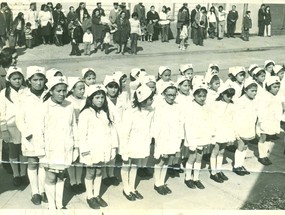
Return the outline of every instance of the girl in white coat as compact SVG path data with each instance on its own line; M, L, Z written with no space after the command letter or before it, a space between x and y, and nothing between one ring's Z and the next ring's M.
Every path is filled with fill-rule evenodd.
M85 183L87 195L87 202L90 207L94 209L98 209L101 207L106 207L107 203L100 197L100 190L102 178L102 166L105 166L112 158L112 149L118 147L117 133L113 124L114 119L112 114L109 110L105 88L103 85L93 85L88 88L86 103L79 116L79 121L78 126L79 132L80 154L80 162L85 164L87 166L86 170Z
M167 82L171 81L171 69L165 66L160 66L159 69L157 79L156 88L157 86L157 91L158 95L162 95L161 94L163 91L163 87L165 82Z
M214 131L215 141L214 146L212 150L210 161L211 170L211 174L210 178L218 183L222 183L228 180L228 178L222 171L222 164L224 155L225 147L229 144L233 143L235 141L236 137L235 131L233 123L234 115L234 107L232 99L235 93L235 89L232 86L225 83L225 84L220 87L219 92L219 96L216 101L212 106L213 122L215 122L214 127Z
M235 152L235 156L233 170L236 174L241 176L250 174L251 173L245 169L244 165L244 161L246 156L247 148L249 141L255 139L256 135L257 107L258 109L257 103L255 99L257 93L258 85L253 79L249 78L245 80L244 87L244 92L243 96L236 100L235 107L236 110L234 123L237 136L238 136L237 142L238 146ZM242 111L242 114L239 112Z
M275 65L275 62L272 60L266 60L264 63L264 69L266 73L266 78L270 77L272 72Z
M71 102L65 100L67 93L67 80L65 76L52 77L49 81L48 84L49 91L44 98L44 102L42 106L42 111L39 120L41 124L39 131L40 145L44 150L45 154L42 160L44 164L46 172L45 187L49 203L49 209L60 209L64 208L63 203L64 177L64 170L69 167L74 160L73 155L77 142L76 131L77 133L77 127L74 108Z
M208 85L207 98L207 103L211 103L215 102L219 95L218 90L222 82L221 81L221 80L217 74L209 74L205 75L205 81Z
M259 156L258 160L261 164L266 165L272 164L268 157L269 146L272 139L269 137L280 133L280 123L282 116L282 104L279 97L278 98L278 94L280 87L280 79L275 76L271 76L266 79L266 91L269 93L264 94L263 101L265 105L258 105L258 119L256 131L260 138L259 139L258 146Z
M164 82L161 88L162 92L162 97L161 101L156 104L155 109L154 119L153 136L155 140L155 149L154 156L157 160L154 169L154 179L155 181L154 188L159 194L164 195L169 194L172 192L165 183L165 179L167 171L168 165L174 165L174 160L180 157L180 149L182 141L184 137L183 128L183 115L180 107L175 101L177 90L173 82L169 82Z
M19 129L21 133L22 151L24 156L28 157L28 175L31 187L32 197L31 201L37 206L43 202L47 203L47 199L44 187L45 171L41 164L39 166L39 157L42 157L44 154L44 150L39 146L39 142L38 129L42 122L38 120L34 120L40 115L42 107L43 99L44 95L46 94L45 87L46 80L45 75L45 70L43 67L33 66L29 66L27 69L27 80L28 88L26 88L20 96L18 112L16 115L16 124Z
M13 182L14 186L18 187L25 182L26 170L27 166L23 163L26 162L26 158L22 156L21 147L21 133L16 125L15 118L17 111L19 100L19 96L24 88L23 84L24 78L21 68L17 67L10 67L7 72L6 79L6 88L1 91L0 96L0 109L1 121L0 119L2 137L5 142L9 143L9 158L13 172Z
M193 92L194 100L187 106L184 107L188 109L185 114L185 126L184 124L185 132L185 146L187 146L189 151L189 156L188 160L186 164L185 177L185 183L188 187L192 189L196 188L203 189L205 188L201 181L199 180L199 176L200 172L203 153L204 148L212 142L213 130L212 125L212 119L210 116L210 110L207 104L205 104L206 99L207 95L207 86L204 82L193 86Z
M137 172L137 168L142 166L146 162L144 162L150 154L151 132L151 126L153 119L153 115L154 111L151 105L153 101L153 93L150 88L144 85L140 87L135 91L134 96L133 108L129 109L125 114L123 120L121 134L120 152L122 156L123 160L123 165L121 171L121 175L124 188L123 193L126 198L131 201L135 201L137 199L142 199L143 197L135 188L135 184Z
M79 114L85 104L86 98L84 95L85 91L85 84L83 80L78 77L68 77L68 92L66 100L71 102L74 106L76 119L76 123L78 123L79 118ZM68 171L70 180L71 190L76 193L83 192L84 190L84 186L81 180L82 174L82 169L83 169L80 163L79 162L79 158L78 156L76 160L68 169ZM79 151L78 154L79 156Z
M96 83L96 74L94 70L95 69L89 68L83 68L81 72L82 74L82 78L84 81L87 87L87 88L91 85L95 85Z

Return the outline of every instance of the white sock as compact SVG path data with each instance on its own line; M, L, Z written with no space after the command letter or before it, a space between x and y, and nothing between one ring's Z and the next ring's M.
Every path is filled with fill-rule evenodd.
M243 155L243 152L237 149L235 152L235 159L234 164L235 162L234 167L235 168L241 167L241 162L242 164L241 160Z
M195 162L194 165L194 173L193 180L195 181L199 180L199 176L201 167L201 163Z
M13 172L13 177L19 177L20 176L19 169L19 162L17 158L13 159L10 158L10 160L9 158L10 162Z
M63 207L63 202L62 204L63 200L64 184L64 180L62 180L58 179L56 185L56 196L55 200L57 208L60 209Z
M217 158L217 172L221 172L222 170L223 155L218 155Z
M75 175L76 181L77 184L81 184L82 182L82 175L83 167L79 166L81 167L75 167L75 173L76 171Z
M121 169L121 176L123 184L123 188L126 194L129 194L131 191L129 184L129 175L130 169L129 165L124 165L124 163Z
M258 146L259 158L265 158L267 155L266 150L266 146L267 142L261 143L259 141Z
M27 172L27 164L26 161L27 163L27 158L21 155L20 156L20 176L26 176Z
M167 165L163 165L163 166L160 173L160 180L159 184L162 185L166 184L165 183L166 173L167 175L167 170L168 166Z
M44 192L45 192L45 183L46 173L43 167L40 166L38 170L38 179L39 183L38 187L39 185L39 190L40 194Z
M211 170L211 174L214 175L217 173L217 158L216 157L212 158L214 157L210 157L210 164Z
M89 180L85 178L85 182L87 197L87 199L89 199L93 198L93 180Z
M185 177L186 182L187 181L192 179L192 174L193 164L191 164L187 162L186 162Z
M247 150L246 148L243 152L242 150L241 161L240 165L243 166L244 164L244 163L246 156Z
M76 173L75 166L71 166L68 168L68 172L70 180L70 184L71 186L76 184L76 180L75 175Z
M164 184L160 184L160 178L162 167L156 164L154 167L154 174L155 186L159 187L160 186Z
M132 192L136 191L135 190L135 184L137 173L137 166L133 165L132 164L129 174L129 185Z
M32 195L37 194L39 194L38 184L38 180L37 169L33 170L28 169L28 175L31 187L31 189Z
M93 197L95 197L99 196L100 192L102 177L103 176L95 176L95 178L93 184Z
M55 198L56 189L56 185L54 184L45 184L45 188L48 201L49 205L49 209L56 209Z

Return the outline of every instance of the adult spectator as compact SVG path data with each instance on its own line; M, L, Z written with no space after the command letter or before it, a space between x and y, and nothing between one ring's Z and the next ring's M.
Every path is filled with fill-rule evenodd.
M225 25L226 16L227 14L224 9L223 6L220 5L218 8L218 10L215 8L217 16L218 26L218 40L219 40L223 39L224 35Z
M50 11L52 14L54 10L53 3L52 2L49 2L47 3L48 11Z
M155 7L153 6L151 6L150 9L151 10L147 12L147 27L148 35L152 35L151 36L149 39L149 41L156 40L158 39L159 29L158 24L159 18L159 14L155 11Z
M103 8L102 7L102 3L100 2L97 3L97 8L95 9L98 9L100 17L101 16L105 16L105 12Z
M180 39L180 33L182 29L182 25L187 24L185 25L189 25L189 11L187 7L183 6L179 9L177 17L177 29L176 44L180 44L181 40Z
M84 16L83 21L81 25L83 32L84 34L89 27L91 30L92 26L92 20L90 16L88 15L90 14L84 14Z
M114 33L113 38L114 42L117 44L117 50L116 54L122 53L123 56L124 54L126 49L126 45L129 37L130 35L130 23L125 11L121 11L120 15L117 19L115 23L117 25L117 29L119 29Z
M124 11L126 15L125 14L126 19L130 19L130 10L127 6L125 2L122 2L120 6L122 12L123 11Z
M39 21L41 28L41 33L43 41L43 44L51 44L52 40L53 30L52 31L53 21L53 17L50 11L49 10L48 6L45 4L44 3L41 7L41 11L39 13Z
M32 45L33 47L38 45L40 44L38 26L39 28L38 21L38 13L36 9L36 3L31 3L28 11L26 17L26 23L29 22L31 23L31 27L33 40L33 44Z
M145 19L146 21L145 12L145 7L141 1L139 4L138 2L138 4L134 6L133 12L136 12L138 15L138 19L140 22L141 26L144 25L145 25Z
M258 28L259 28L258 32L258 36L264 36L265 22L265 4L262 4L258 12Z
M201 5L199 4L197 5L196 5L195 9L192 10L191 13L190 17L191 21L191 31L190 38L193 38L193 28L192 28L194 21L195 23L195 18L196 14L200 11Z
M110 11L109 18L109 19L112 25L113 24L114 24L116 20L119 15L120 9L118 2L114 2L113 5L114 8Z
M2 48L7 42L7 28L5 16L4 7L3 8L1 3L0 16L0 40L1 38L0 44L0 48Z
M82 23L84 15L84 14L88 14L89 18L90 16L90 15L87 10L86 7L85 3L84 2L80 2L78 7L75 12L76 12L79 18L80 23Z
M204 32L204 31L206 24L207 19L206 14L206 9L205 7L201 7L200 11L196 13L195 17L195 21L193 25L192 24L193 30L193 42L196 46L197 45L203 46Z
M75 8L72 6L70 6L69 9L69 11L66 17L67 19L67 24L68 24L73 20L79 20L78 14L75 12Z
M11 36L13 34L15 39L13 44L12 45L10 41L10 47L15 47L17 44L20 48L21 47L25 45L26 45L25 38L25 34L24 30L25 26L24 14L21 12L19 12L17 16L14 20L12 26Z
M170 21L167 18L167 8L168 7L164 6L163 5L162 10L159 15L159 23L161 27L161 42L169 42L168 36L169 30L169 25Z
M209 37L213 39L215 38L215 34L217 26L217 19L214 6L213 5L210 9L210 10L207 15L208 22L209 26L208 31Z
M272 37L271 36L271 20L272 22L271 17L270 6L266 6L265 9L265 18L264 25L265 23L264 36Z
M97 49L99 45L102 45L102 43L104 36L103 32L104 28L103 23L102 25L100 11L97 7L93 12L92 15L92 32L94 40L94 50L96 54L97 50Z
M229 11L227 18L227 36L229 37L233 37L234 39L234 35L236 27L236 23L238 19L238 12L236 11L236 7L234 4L232 7L232 10Z
M55 36L56 30L58 27L59 25L62 28L63 32L62 37L65 43L69 42L67 31L67 21L65 16L63 12L62 11L62 5L60 3L56 4L56 5L55 9L52 14L53 16L54 23L53 28L53 32Z
M2 44L0 44L0 46L5 46L3 45L9 46L9 43L8 38L10 35L12 28L13 19L13 15L11 10L8 5L7 2L2 2L0 12L1 12L0 19L0 35Z

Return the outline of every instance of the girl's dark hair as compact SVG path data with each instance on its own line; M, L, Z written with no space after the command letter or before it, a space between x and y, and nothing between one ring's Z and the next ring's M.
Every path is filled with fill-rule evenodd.
M2 67L9 67L12 62L13 58L12 57L13 54L17 52L15 48L14 48L9 47L5 48L1 51L0 56L0 65L2 65Z
M216 101L220 101L224 98L221 96L225 94L229 97L233 97L235 94L235 89L231 88L228 89L221 93L220 94L216 100ZM233 101L230 102L233 103Z
M119 85L119 90L120 92L118 93L122 93L122 89L123 91L122 87L122 83L123 79L127 78L127 76L128 75L124 74L120 77L119 81L120 87Z
M271 88L272 85L276 83L274 83L269 86L266 84L265 85L265 89L269 92ZM280 85L280 82L277 83Z
M111 82L107 84L106 87L107 89L107 87L111 88L116 87L114 88L118 88L118 91L116 95L117 98L120 93L120 85L119 87L118 83L114 82Z
M70 6L69 9L70 11L73 7L74 9L74 6Z
M218 71L219 73L219 67L214 65L210 67L213 71L214 69Z
M266 64L265 68L266 68L271 65L274 66L276 65L272 62L268 62L270 63Z
M167 69L163 71L161 75L158 73L156 81L158 81L162 78L161 77L165 71L170 71L171 73L171 70L169 69Z
M214 83L216 81L221 79L217 76L219 75L214 75L210 81L209 83L210 85Z
M13 102L10 96L11 92L11 88L13 88L13 87L10 82L11 81L7 81L6 81L5 96L12 104ZM8 78L8 80L9 80L12 75L16 73L17 75L18 74L20 74L22 77L22 86L24 83L24 78L23 74L19 72L15 72L15 73L12 73Z
M47 8L47 4L42 4L41 7L41 11L43 11L46 6Z
M27 22L26 25L27 27L31 27L31 23L29 22Z
M284 71L284 66L283 68L279 70L275 75L275 72L273 71L271 71L271 76L275 76L278 75L279 72Z
M229 75L228 73L228 76L232 82L238 81L237 80L235 75L234 77L234 75L230 73ZM246 75L245 71L242 71L236 74L243 73L245 74L243 75Z
M32 79L34 75L37 75L44 78L45 79L45 83L47 83L47 79L46 76L40 73L37 73L33 75L31 77L26 80L25 85L29 88L31 88L31 83L30 85L31 79ZM44 88L45 89L47 89L46 85Z
M245 93L245 91L246 91L253 87L258 87L258 84L257 83L253 83L249 85L245 88L243 87L242 93L241 95L242 97Z
M132 14L132 18L137 17L138 17L138 13L137 12L133 12Z
M111 124L113 123L110 117L110 111L109 113L108 103L106 98L106 94L105 91L101 90L97 91L91 95L87 97L86 101L84 106L80 112L81 114L85 109L92 108L95 112L97 118L97 113L101 110L103 110L107 115L107 117L109 121L109 125L113 125ZM104 100L103 106L100 108L94 106L92 101L95 95L103 95L105 99Z
M83 79L85 79L89 76L91 75L95 75L96 78L96 73L94 71L90 70L88 70L84 75Z
M187 80L189 79L185 80L179 83L178 86L180 87L185 81L189 82L190 87L191 85L191 80ZM178 91L181 91L179 90L181 89L177 88Z
M141 109L148 99L153 98L153 97L155 93L153 91L150 96L143 101L142 102L138 102L138 99L136 91L134 94L134 98L133 96L134 100L132 106L133 108L137 108L136 107L141 111Z
M195 95L202 93L200 92L205 92L207 95L207 90L205 89L199 89L195 91L193 95L193 96L197 96Z
M161 93L164 94L166 90L171 89L176 89L177 92L177 88L174 86L170 86L168 87Z
M260 70L260 71L253 75L253 79L256 81L257 81L257 77L261 75L262 73L266 74L267 73L263 70Z

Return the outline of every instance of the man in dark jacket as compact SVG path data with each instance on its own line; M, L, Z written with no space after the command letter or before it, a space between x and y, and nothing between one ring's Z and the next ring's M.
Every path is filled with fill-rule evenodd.
M265 4L262 4L261 7L258 12L258 26L259 30L258 32L258 36L264 36L265 22Z
M81 38L81 32L79 24L77 20L75 20L72 27L71 32L71 41L72 49L70 55L70 56L74 55L79 56L81 56L81 53L79 49L79 45Z
M227 17L227 36L230 37L234 37L234 33L236 28L236 22L238 19L238 12L236 10L236 6L234 5L233 4L231 12L230 10Z
M76 12L79 18L79 21L82 23L84 15L85 14L87 14L87 17L91 17L90 16L86 8L86 6L84 2L80 2L82 3L79 3L79 7L77 8L75 12Z
M138 20L140 20L140 24L143 25L141 24L145 24L145 18L146 20L145 13L145 7L141 1L139 4L138 2L138 4L134 6L133 12L136 12L138 15Z
M196 8L191 11L191 16L190 14L191 18L191 33L190 37L193 38L193 30L192 25L195 21L195 17L198 11L199 13L201 6L199 3L196 7Z
M8 6L9 5L5 2L3 2L1 3L0 14L0 47L3 47L5 44L6 46L9 44L8 41L8 35L9 35L12 28L13 17L12 12Z

